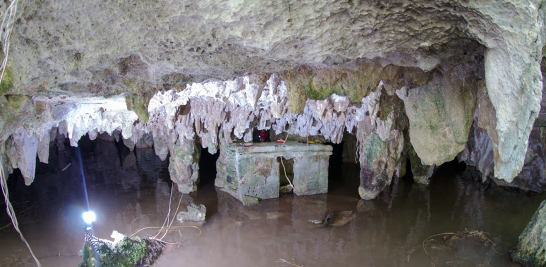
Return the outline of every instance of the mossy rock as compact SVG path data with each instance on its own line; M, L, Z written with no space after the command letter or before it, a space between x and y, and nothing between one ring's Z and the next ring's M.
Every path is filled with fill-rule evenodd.
M305 86L309 84L309 80L311 76L312 71L308 68L300 68L293 71L287 71L282 74L283 80L286 81L288 98L289 112L297 114L303 112L306 103L307 97Z
M0 95L3 94L7 93L13 86L13 75L12 70L10 67L6 67L2 80L0 83Z
M79 267L89 267L100 266L96 263L99 263L101 267L116 267L151 266L160 255L162 252L163 246L159 241L151 239L143 239L139 237L132 239L125 237L122 240L115 244L107 241L97 243L95 252L93 247L90 243L86 242L83 249L79 253L83 260L83 262L79 264Z
M526 266L546 266L546 199L540 205L538 209L527 226L519 237L519 242L516 251L512 252L512 259Z
M376 133L372 133L369 138L364 141L365 142L364 147L364 157L366 160L366 166L370 169L374 169L374 162L384 155L386 146L386 144Z
M410 67L403 67L392 65L383 66L376 62L368 62L360 61L356 63L357 68L353 69L340 69L301 67L294 70L284 72L282 75L287 84L289 103L289 111L293 113L299 113L303 111L307 99L318 100L324 100L334 93L343 96L347 96L352 103L358 103L372 91L376 89L380 81L382 80L396 88L407 86L411 88L422 85L430 81L431 77L430 73L425 72L418 68Z
M126 94L125 97L126 102L128 110L131 110L135 112L140 120L144 123L148 122L149 117L148 110L148 105L150 100L153 96L153 92L145 92L147 93L139 94Z
M26 102L30 100L30 99L28 96L24 95L6 95L7 103L8 107L12 108L13 109L19 110L21 106L23 106Z

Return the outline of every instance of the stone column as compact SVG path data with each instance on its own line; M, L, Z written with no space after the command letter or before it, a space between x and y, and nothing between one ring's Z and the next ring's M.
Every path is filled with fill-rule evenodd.
M173 182L177 184L179 192L186 194L196 191L199 179L198 175L199 163L201 148L195 141L190 139L180 138L176 142L170 149L169 170L170 177Z

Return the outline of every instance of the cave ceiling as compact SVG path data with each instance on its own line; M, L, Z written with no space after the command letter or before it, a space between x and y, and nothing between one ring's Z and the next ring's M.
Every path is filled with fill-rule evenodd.
M347 97L350 103L364 105L373 89L383 87L394 97L394 90L402 90L405 94L396 93L408 108L410 137L417 154L425 165L441 164L464 148L476 106L478 87L484 86L487 93L489 125L484 127L493 144L496 177L510 181L522 168L531 129L539 112L543 86L540 66L544 44L544 5L542 0L482 1L403 1L320 0L310 1L204 1L76 0L70 1L18 0L18 8L10 42L8 63L0 90L3 112L0 116L0 140L26 140L19 127L23 125L28 136L43 136L52 127L57 127L72 110L65 103L91 103L98 97L124 96L132 113L111 113L110 121L121 115L128 123L104 126L103 130L124 129L129 133L134 122L158 121L153 113L162 107L172 120L165 123L172 129L176 123L178 108L195 96L213 96L234 104L267 109L279 104L279 110L268 111L278 120L287 112L306 113L306 99L323 100L333 93ZM234 94L237 85L255 89L266 84L272 91L266 106L259 107L262 89L246 94L246 102ZM446 105L435 111L442 123L427 121L427 105L424 101L456 103ZM430 135L438 144L451 139L446 153L436 156L429 153L439 149L420 139ZM91 128L70 128L79 137ZM172 95L173 108L159 100ZM3 15L11 2L5 0L0 7ZM287 83L287 91L279 90L280 79ZM140 111L129 104L145 102ZM246 123L239 131L242 135L252 124ZM217 115L227 120L233 117L232 110L229 114ZM216 145L219 137L214 134L210 142ZM32 108L23 112L26 103L32 103ZM186 89L186 97L174 96ZM223 86L222 92L210 88L214 86ZM60 102L65 108L51 109ZM240 119L257 120L253 115ZM275 99L274 92L285 92ZM388 116L377 113L382 121ZM331 140L342 140L334 134Z

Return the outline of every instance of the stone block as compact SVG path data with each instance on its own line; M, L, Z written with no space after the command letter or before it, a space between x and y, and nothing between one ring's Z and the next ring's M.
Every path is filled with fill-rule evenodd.
M288 142L284 145L275 143L255 143L251 145L243 146L239 144L226 144L221 147L220 154L217 164L217 178L215 182L216 187L241 201L245 205L256 204L257 199L279 198L279 193L281 176L284 176L284 172L280 158L286 163L293 161L293 183L295 188L294 193L298 195L307 195L327 193L328 187L328 173L329 157L332 153L332 147L328 145L315 144L309 145L296 142Z

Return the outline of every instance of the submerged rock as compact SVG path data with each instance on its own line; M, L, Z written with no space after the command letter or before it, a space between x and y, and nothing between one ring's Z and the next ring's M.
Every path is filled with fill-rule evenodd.
M193 221L200 222L205 221L206 213L206 208L203 204L197 205L191 202L191 204L187 206L187 211L179 212L177 215L177 220L181 222L184 221Z
M345 225L354 219L357 216L351 211L342 211L337 213L329 212L327 215L325 220L319 219L311 219L307 220L307 223L318 225L323 225L323 227L330 226L338 227L341 226Z
M343 211L336 213L333 217L333 222L330 223L330 225L336 227L345 225L351 221L355 218L356 218L356 214L355 214L351 211Z
M512 259L517 262L521 263L526 266L546 266L546 200L543 201L527 226L519 237L519 242L517 248L517 250L512 253Z

